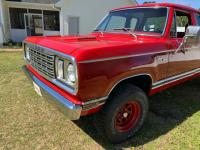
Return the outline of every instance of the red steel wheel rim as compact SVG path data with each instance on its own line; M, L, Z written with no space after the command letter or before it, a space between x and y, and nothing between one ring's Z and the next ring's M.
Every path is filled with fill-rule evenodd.
M128 131L136 126L137 123L141 116L141 108L140 104L136 101L130 101L126 103L120 108L115 117L115 128L120 132L124 132Z

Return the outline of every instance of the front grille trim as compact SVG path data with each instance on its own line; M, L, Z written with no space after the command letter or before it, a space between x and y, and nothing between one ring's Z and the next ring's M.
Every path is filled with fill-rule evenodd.
M36 45L32 46L32 45L29 46L30 60L30 65L36 69L39 73L48 78L52 79L56 79L55 68L55 55L50 53L45 52L45 49L40 47Z

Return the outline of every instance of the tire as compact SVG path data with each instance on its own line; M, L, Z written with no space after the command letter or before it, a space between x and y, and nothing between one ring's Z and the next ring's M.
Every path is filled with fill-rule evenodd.
M95 125L100 134L101 134L106 138L112 143L117 144L122 142L126 140L135 135L135 134L141 127L147 115L148 111L148 99L145 93L139 88L131 84L125 84L120 87L114 91L101 111L95 116L94 117Z

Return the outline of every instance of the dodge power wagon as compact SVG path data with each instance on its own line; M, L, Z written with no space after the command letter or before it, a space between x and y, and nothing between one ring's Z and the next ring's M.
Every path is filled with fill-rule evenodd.
M77 120L82 116L94 114L94 124L101 133L112 143L119 143L135 135L142 125L148 112L148 96L198 76L200 72L200 13L198 10L185 6L167 3L154 3L120 8L111 10L91 34L79 36L78 35L70 36L28 37L24 42L24 57L27 64L22 68L33 84L36 92L47 100L52 103L71 120Z

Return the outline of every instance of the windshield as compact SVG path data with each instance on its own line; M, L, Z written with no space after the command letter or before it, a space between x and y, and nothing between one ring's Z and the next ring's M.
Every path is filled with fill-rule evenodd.
M137 34L149 34L162 35L165 29L165 27L167 20L167 8L139 8L135 9L130 9L115 11L111 11L108 15L100 24L95 30L95 31L106 32L116 32L116 30L125 28L130 30ZM120 30L121 33L122 32L127 32L124 30Z

